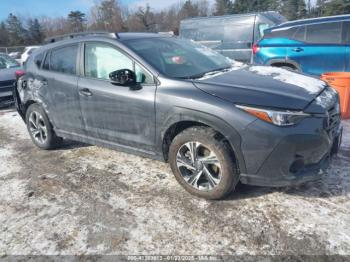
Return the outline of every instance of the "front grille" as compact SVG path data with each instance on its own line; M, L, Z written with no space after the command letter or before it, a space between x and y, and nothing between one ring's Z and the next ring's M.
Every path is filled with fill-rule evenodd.
M14 87L14 82L16 81L12 80L8 80L10 81L0 81L0 96L1 94L1 93L8 92L12 92Z
M0 88L5 87L11 86L12 87L15 81L13 80L10 80L6 81L0 81Z

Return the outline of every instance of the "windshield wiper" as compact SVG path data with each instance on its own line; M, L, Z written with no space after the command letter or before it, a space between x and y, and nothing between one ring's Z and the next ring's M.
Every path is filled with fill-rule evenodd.
M215 69L201 73L189 76L182 77L178 77L176 78L183 79L198 79L203 77L207 75L210 75L215 74L220 72L229 70L232 67L230 66L228 67L226 67Z
M193 76L190 77L190 79L196 79L201 78L205 76L212 75L220 72L227 71L232 67L230 65L229 67L225 67L212 70L206 72Z

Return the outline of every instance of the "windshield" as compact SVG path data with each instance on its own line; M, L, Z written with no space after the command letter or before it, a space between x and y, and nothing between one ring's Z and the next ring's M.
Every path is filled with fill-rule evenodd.
M127 41L125 44L139 55L160 72L168 77L179 78L198 78L210 72L224 70L231 67L232 63L229 59L206 47L188 40L173 38L150 38L148 39L135 39Z
M0 69L11 68L20 66L19 65L19 63L14 59L9 56L4 54L0 54Z

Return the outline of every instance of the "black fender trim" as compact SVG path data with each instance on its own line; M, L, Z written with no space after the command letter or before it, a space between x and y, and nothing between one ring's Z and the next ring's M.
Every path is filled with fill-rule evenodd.
M272 66L270 65L280 63L293 65L299 72L301 72L301 68L299 64L293 60L289 59L271 59L267 64L268 66Z
M178 107L170 114L168 116L165 120L160 131L157 131L157 139L156 143L158 152L162 152L163 140L167 132L174 124L179 124L188 121L195 122L206 125L216 130L222 134L229 142L237 160L240 172L246 172L246 167L244 157L241 150L241 138L238 132L229 124L217 116L185 108Z

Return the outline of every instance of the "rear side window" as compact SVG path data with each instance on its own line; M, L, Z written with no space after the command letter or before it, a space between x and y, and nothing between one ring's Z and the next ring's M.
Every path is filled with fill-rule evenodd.
M35 55L34 62L38 68L40 68L44 57L44 53L42 53L38 54L36 57Z
M61 48L52 50L51 52L50 65L50 70L62 73L69 74L76 74L76 64L78 49L78 45L70 45L72 46L68 46Z
M346 44L350 44L350 22L345 22L343 25L344 33L345 40L344 38L344 40Z
M312 25L307 26L306 35L306 42L310 43L323 44L340 44L342 41L342 23L340 22L337 22L333 23L324 23Z

